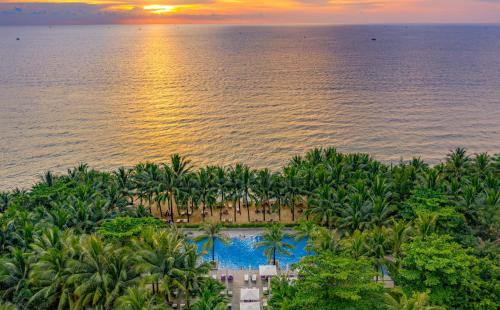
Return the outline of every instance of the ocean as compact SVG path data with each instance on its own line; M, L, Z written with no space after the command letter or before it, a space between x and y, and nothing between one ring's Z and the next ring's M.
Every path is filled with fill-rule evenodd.
M171 153L180 153L189 157L195 165L245 163L255 168L269 167L276 170L294 155L305 153L309 148L333 146L344 152L365 152L384 162L393 162L419 155L431 164L443 160L449 150L459 146L467 148L471 154L478 152L500 153L500 26L486 25L296 26L191 26L159 25L141 26L103 26L0 27L0 189L28 187L46 170L61 172L83 162L95 168L108 170L144 161L167 162Z

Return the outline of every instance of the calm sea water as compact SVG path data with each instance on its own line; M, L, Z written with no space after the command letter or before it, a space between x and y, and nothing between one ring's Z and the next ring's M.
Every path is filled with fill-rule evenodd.
M341 151L367 152L384 161L394 161L416 155L435 163L442 159L450 148L465 146L472 152L500 152L500 26L360 26L312 27L131 26L67 26L63 27L0 27L0 188L28 186L45 170L62 171L84 161L96 168L107 169L132 165L140 161L165 162L173 151L188 155L196 165L246 163L252 166L277 168L294 155L316 146L337 146Z

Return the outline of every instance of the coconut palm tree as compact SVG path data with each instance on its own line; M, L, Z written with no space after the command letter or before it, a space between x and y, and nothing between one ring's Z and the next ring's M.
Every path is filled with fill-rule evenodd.
M312 248L315 252L319 253L328 251L334 253L341 253L344 247L341 242L341 237L337 230L331 230L324 227L320 227L313 233L312 243L310 247L308 243L308 248Z
M67 283L75 286L74 294L77 296L76 307L97 307L108 308L112 306L117 298L124 293L127 287L137 285L140 273L134 268L128 267L134 264L134 257L127 252L127 249L114 249L111 244L106 244L99 238L92 235L81 241L81 249L82 253L80 259L75 259L69 262L69 267L73 273L68 277Z
M269 203L270 198L272 197L273 183L273 179L269 169L261 169L257 174L253 186L253 190L259 202L262 207L263 220L265 223L266 217L265 219L266 213L266 207Z
M377 272L376 280L378 281L378 272L381 268L386 256L389 252L390 243L387 236L388 234L387 229L378 227L368 233L366 245L368 251L367 255L373 259L375 268Z
M27 301L31 294L28 283L29 278L28 277L31 270L34 257L25 252L21 249L12 247L10 251L9 256L5 256L0 259L0 289L1 298L7 300L11 300L17 304L23 304Z
M131 176L131 171L123 167L121 167L117 169L119 170L114 171L113 173L115 180L116 185L121 194L128 199L130 195L130 191L132 186L131 181L132 183Z
M72 288L67 281L72 272L69 266L70 260L75 259L76 252L72 246L79 239L72 232L67 230L63 234L59 229L55 228L47 229L40 235L36 237L32 245L33 250L37 253L38 260L33 264L33 268L29 275L29 282L33 290L33 295L29 300L28 305L37 305L38 307L63 309L69 304L73 303Z
M193 303L191 309L196 310L223 310L227 309L227 298L219 293L224 289L224 285L217 281L209 279L201 284L199 296L195 303Z
M147 227L142 233L140 238L132 239L132 247L139 258L138 266L142 269L148 271L147 276L143 279L152 285L153 294L163 294L170 301L173 289L181 286L180 282L182 274L181 270L183 257L186 253L184 236L174 226L167 230L157 230L151 227Z
M308 205L310 206L306 211L306 215L311 215L315 218L321 223L330 229L333 221L333 217L335 213L335 193L333 189L330 185L325 184L320 187L316 189L310 197Z
M255 248L265 248L264 252L270 261L271 259L273 265L276 265L276 254L287 255L291 255L289 250L293 248L293 245L288 243L283 240L288 235L283 232L283 225L277 223L268 227L262 235L262 241L255 244Z
M50 187L54 185L56 178L56 177L51 171L47 171L42 175L41 174L40 179L42 183Z
M128 287L125 294L116 299L114 306L115 309L133 310L166 310L171 309L159 297L155 295L151 295L147 290L136 287Z
M229 169L228 180L229 178L229 192L234 208L234 222L236 222L236 216L237 208L241 214L240 202L242 195L241 177L242 169L242 164L237 164L233 169L233 167ZM236 206L238 204L238 208Z
M460 180L462 174L465 170L470 161L470 157L466 154L466 150L463 148L457 148L451 152L447 156L447 160L446 165L448 170L452 176Z
M302 190L302 181L299 175L297 167L293 166L285 167L283 174L284 178L284 184L286 189L286 193L285 200L287 204L290 208L292 216L292 221L295 221L295 206L300 197Z
M384 294L384 299L386 308L390 310L443 310L447 308L440 306L430 306L429 295L427 292L416 292L409 298L400 288L395 288L390 292Z
M388 202L385 197L378 195L371 199L368 212L369 216L369 225L372 227L381 227L386 226L389 224L392 213L394 209Z
M363 230L367 226L368 220L368 203L363 199L363 195L359 193L354 193L349 196L349 202L346 208L340 211L341 215L340 220L340 227L350 233L354 232L356 230Z
M4 212L7 208L11 200L12 196L10 192L0 192L0 212Z
M188 310L190 307L191 296L200 291L202 283L206 280L206 275L210 269L211 265L209 263L201 261L199 253L197 251L197 246L194 244L185 244L185 252L182 257L181 264L181 270L178 271L176 275L179 276L179 286L184 293L186 303Z
M272 191L273 195L276 200L276 202L273 207L277 209L278 213L278 219L281 223L281 208L284 201L285 201L286 191L284 184L284 180L282 175L280 174L282 173L277 172L272 175L272 187L273 185Z
M254 182L254 177L255 179L254 173L248 166L244 165L242 165L240 176L240 180L241 192L245 206L247 210L247 214L248 222L250 222L250 203L249 201L251 193L250 191L252 186Z
M434 233L436 229L436 227L438 216L437 214L426 212L422 212L417 214L417 217L414 222L415 230L416 234L424 239Z
M358 230L357 230L348 237L348 238L343 240L343 243L347 251L351 256L352 258L357 259L358 259L366 255L368 252L366 240L366 234Z
M228 180L226 175L226 171L225 167L217 166L214 170L215 183L217 188L217 194L219 198L220 196L220 210L219 219L221 222L222 218L222 213L225 207L225 203L228 190Z
M396 260L401 256L402 248L403 243L405 243L410 239L410 235L412 231L410 226L406 223L400 220L399 221L395 221L389 231L389 240L391 248L391 254Z
M215 262L215 245L217 241L219 241L224 244L227 244L229 241L229 237L222 232L223 227L220 223L214 224L216 223L206 223L200 228L201 234L193 239L198 242L203 241L204 243L203 248L209 248L211 251L212 262Z

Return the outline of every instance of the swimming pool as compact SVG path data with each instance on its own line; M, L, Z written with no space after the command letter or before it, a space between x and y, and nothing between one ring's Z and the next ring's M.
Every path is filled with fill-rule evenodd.
M258 269L258 265L263 265L268 263L266 256L264 254L264 248L255 249L254 246L257 242L261 241L262 237L257 235L250 235L248 236L232 237L227 245L222 244L220 241L216 241L215 248L215 260L218 262L219 268L236 269L249 269L247 268ZM294 246L294 248L290 250L292 256L285 256L277 254L277 258L276 259L281 267L285 267L290 264L299 262L302 257L309 255L305 248L307 241L306 239L299 241L297 241L290 237L285 237L284 241ZM207 249L208 254L204 255L204 259L211 260L211 250ZM198 248L201 252L203 242L198 242Z

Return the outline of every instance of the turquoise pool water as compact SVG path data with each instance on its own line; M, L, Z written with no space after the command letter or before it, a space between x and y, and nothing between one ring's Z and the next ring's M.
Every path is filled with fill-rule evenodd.
M261 240L261 236L253 235L252 236L238 237L234 237L230 239L230 243L226 246L219 241L217 241L215 247L215 258L219 265L219 268L238 269L249 269L247 268L257 269L259 265L267 264L268 262L263 248L255 249L254 245ZM279 261L280 266L285 267L290 264L299 262L300 259L309 253L304 249L308 240L297 241L287 236L284 241L295 246L290 251L292 256L277 255L277 261ZM203 257L209 261L211 258L211 251L207 249L207 254ZM198 242L198 247L201 251L203 242Z

